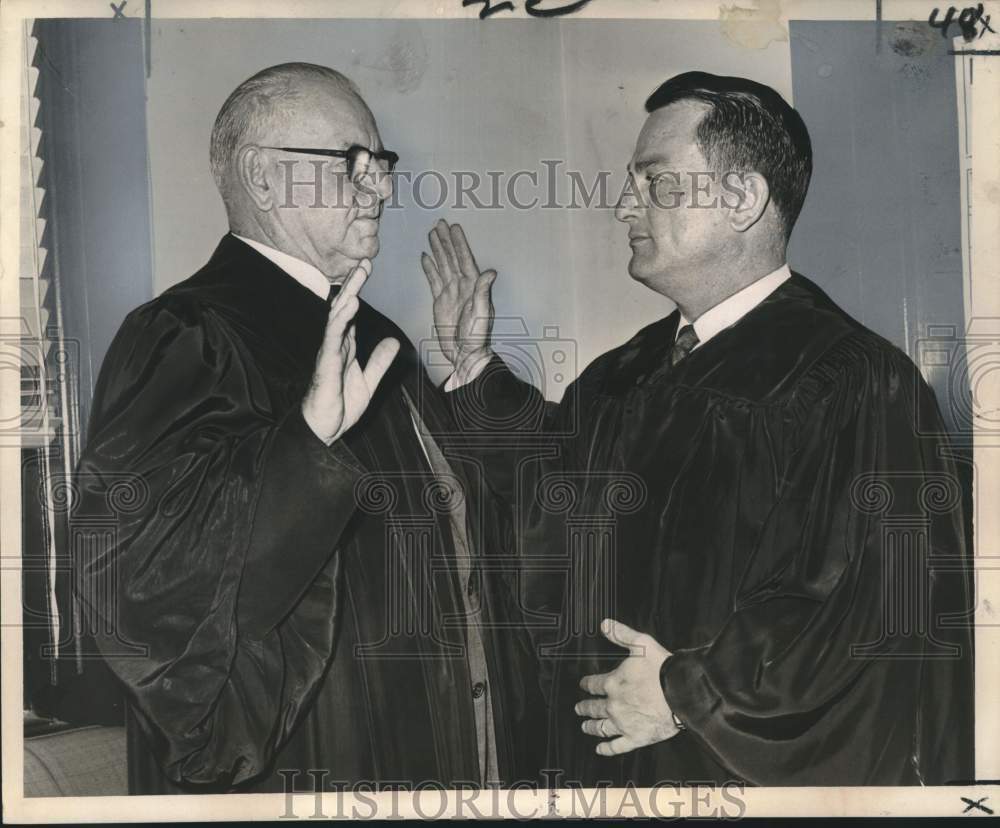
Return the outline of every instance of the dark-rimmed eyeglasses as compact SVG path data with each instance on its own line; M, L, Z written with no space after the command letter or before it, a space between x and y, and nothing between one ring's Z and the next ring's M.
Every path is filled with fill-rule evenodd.
M358 174L363 175L369 172L368 168L372 158L384 166L387 173L392 173L399 159L398 154L389 150L374 151L360 145L353 145L344 150L319 148L285 147L264 146L260 148L300 154L310 154L345 159L347 163L347 174L353 182Z

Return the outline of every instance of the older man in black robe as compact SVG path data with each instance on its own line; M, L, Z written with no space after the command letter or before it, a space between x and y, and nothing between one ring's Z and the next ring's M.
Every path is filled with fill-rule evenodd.
M513 375L490 349L492 271L479 272L460 226L438 223L423 258L444 348L459 367L451 383L453 408L466 433L488 435L479 451L493 486L515 504L529 610L562 618L555 635L538 631L551 698L550 761L567 782L651 785L664 782L739 780L764 785L906 785L972 778L971 635L960 488L932 394L907 356L845 314L811 281L790 271L785 258L789 234L803 204L811 172L811 146L804 122L775 91L751 81L689 72L667 81L651 96L616 217L629 227L631 277L677 303L677 310L591 363L556 406Z
M240 85L222 107L212 133L211 162L232 228L203 270L128 316L104 362L94 401L90 436L79 470L80 516L103 515L110 501L123 506L113 542L89 551L81 571L82 597L97 621L103 653L127 691L130 792L134 793L309 790L353 785L486 784L535 777L543 711L530 654L503 574L482 563L508 550L503 518L473 470L430 435L451 429L450 415L401 330L357 297L378 251L379 220L396 156L384 149L373 116L350 81L335 71L308 64L285 64L264 70Z

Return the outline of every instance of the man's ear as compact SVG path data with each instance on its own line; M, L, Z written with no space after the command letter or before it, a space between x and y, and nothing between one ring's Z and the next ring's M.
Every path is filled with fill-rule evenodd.
M763 215L770 200L769 186L765 178L758 173L739 173L731 172L726 174L723 181L723 201L730 210L729 219L731 227L738 232L745 232L757 223Z
M274 204L275 192L268 178L264 157L257 146L249 145L241 149L236 160L236 174L240 185L258 209L262 211L270 210Z

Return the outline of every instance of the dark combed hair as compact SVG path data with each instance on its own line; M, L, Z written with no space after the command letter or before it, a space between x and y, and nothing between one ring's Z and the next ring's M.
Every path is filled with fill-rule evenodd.
M707 161L719 172L757 172L767 180L771 198L784 224L785 235L789 236L804 203L812 171L812 149L808 131L800 115L771 87L743 78L718 76L702 72L688 72L670 78L654 91L645 104L646 111L651 113L674 102L686 100L700 101L710 107L696 129L698 144Z

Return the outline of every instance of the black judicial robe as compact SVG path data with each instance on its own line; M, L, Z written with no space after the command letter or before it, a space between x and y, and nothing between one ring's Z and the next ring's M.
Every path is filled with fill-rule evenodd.
M450 462L466 499L469 539L478 554L469 583L458 583L446 502L431 476L404 399L406 393L432 433L450 430L448 411L401 330L363 302L356 319L359 358L363 365L377 341L393 335L403 346L362 420L329 448L314 435L301 416L300 404L310 380L328 316L326 304L247 245L227 235L202 271L128 315L109 351L96 390L88 444L78 469L78 522L113 516L114 541L90 549L80 569L80 584L105 658L124 685L128 701L130 792L283 791L281 771L299 771L296 788L313 791L309 769L327 773L323 785L371 782L474 784L480 779L461 590L479 590L491 688L499 765L505 781L536 778L545 717L530 646L517 619L507 575L484 572L478 557L509 554L510 527L472 468L455 457Z
M675 312L590 364L558 405L548 404L496 357L477 380L449 395L464 431L495 435L479 449L493 486L517 505L516 527L524 560L525 606L533 616L551 703L549 763L569 782L651 785L660 782L740 780L759 785L906 785L972 778L971 607L959 483L933 395L905 355L846 315L808 280L796 274L747 316L691 353L673 371L666 367L679 316ZM573 710L582 676L612 670L626 653L599 635L602 617L613 617L651 635L673 654L660 673L667 700L687 729L674 738L618 757L601 758ZM562 618L557 633L545 632L543 619Z

